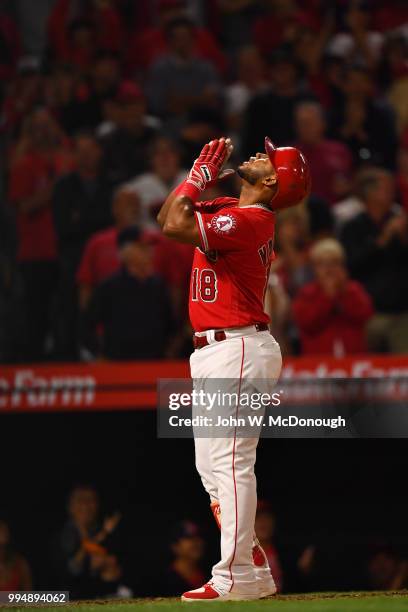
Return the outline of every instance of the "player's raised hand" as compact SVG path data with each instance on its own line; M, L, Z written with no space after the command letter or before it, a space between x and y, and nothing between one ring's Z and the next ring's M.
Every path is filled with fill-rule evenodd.
M221 138L213 140L204 146L199 156L195 161L186 181L201 191L203 191L209 187L213 186L218 179L224 178L234 172L233 170L222 170L223 166L229 158L233 150L233 146L229 138Z

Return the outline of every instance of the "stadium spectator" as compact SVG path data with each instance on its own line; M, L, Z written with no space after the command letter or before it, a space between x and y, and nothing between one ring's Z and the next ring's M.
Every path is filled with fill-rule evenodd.
M117 245L118 232L131 225L138 224L140 216L140 197L127 183L116 190L112 205L112 214L116 225L96 233L90 238L86 245L76 277L79 289L79 303L82 311L88 304L94 288L120 269L120 260ZM175 311L179 320L183 321L186 316L186 301L194 248L190 245L179 244L164 237L160 234L147 230L147 234L154 238L153 248L153 264L154 270L166 283L170 291Z
M152 244L154 238L145 234L135 225L121 231L118 235L117 242L122 266L119 272L113 275L96 288L84 316L83 337L85 347L94 354L109 359L159 359L164 357L171 335L174 330L174 321L172 305L167 288L163 280L153 273L153 263ZM102 325L102 337L97 334Z
M70 598L75 599L81 599L112 596L117 592L120 586L123 570L120 559L121 543L118 533L118 527L121 517L118 512L101 520L100 502L98 493L93 486L80 484L74 487L69 495L68 508L68 517L62 529L53 542L52 551L53 571L59 586L70 591Z
M127 183L128 188L136 192L140 198L141 208L141 213L140 222L144 228L157 229L156 216L162 204L170 191L183 181L187 174L187 170L180 167L180 150L176 143L168 139L162 137L155 140L151 146L149 158L150 162L150 171L142 174Z
M217 74L212 65L206 60L196 57L194 53L194 24L187 19L181 18L169 23L166 29L166 38L169 49L167 53L162 55L150 68L148 76L147 91L150 111L159 116L168 119L174 116L186 115L188 111L197 106L215 108L219 100L219 82Z
M29 56L22 56L18 62L15 78L8 82L8 86L4 88L4 101L2 111L4 128L15 138L22 123L30 114L35 108L42 105L44 100L44 78L41 72L41 63L38 58L34 58Z
M86 244L76 276L79 287L79 303L82 310L87 307L94 288L120 269L120 263L117 245L117 237L119 232L125 228L136 224L140 217L140 200L138 195L126 186L122 186L115 191L112 202L112 215L115 225L92 235Z
M199 588L205 580L202 564L205 547L203 537L197 525L189 521L183 521L175 526L172 531L171 538L171 550L173 559L170 565L161 577L160 584L157 591L161 596L174 597L188 590Z
M112 0L92 0L88 3L77 3L73 0L57 0L49 17L48 30L49 41L52 54L58 61L70 63L85 71L90 67L98 52L103 51L120 52L124 36L123 25L120 14Z
M123 81L119 87L115 100L117 106L116 115L116 127L102 139L104 150L104 166L108 177L115 185L130 179L135 175L147 169L148 148L156 136L157 128L150 123L145 113L146 104L142 91L137 85L130 81Z
M267 11L256 19L254 25L254 37L257 45L263 54L267 55L274 51L279 46L292 44L297 34L300 27L305 23L317 29L320 21L312 7L309 8L309 12L304 12L299 9L298 3L294 0L266 0L265 4Z
M341 357L347 354L361 353L366 350L364 334L366 324L373 313L371 299L360 284L354 281L350 281L347 276L345 252L339 243L332 239L326 239L316 243L312 248L310 254L316 280L307 284L299 292L293 303L294 319L300 331L301 347L302 354L323 354Z
M339 233L344 224L354 218L360 213L364 211L364 203L362 197L362 192L365 186L367 177L373 176L371 175L376 172L375 166L362 166L355 174L353 178L351 191L345 198L335 203L332 208L336 223L336 231Z
M311 241L308 224L307 209L300 207L281 212L277 221L277 238L276 247L277 255L272 264L271 271L279 274L285 289L289 296L293 298L301 287L312 278L312 274L309 263L309 249Z
M353 1L349 5L345 14L344 22L345 30L336 34L330 41L328 48L328 52L334 55L342 57L349 63L362 63L370 69L374 69L378 63L381 56L381 52L383 43L383 35L379 32L375 31L371 29L371 20L372 14L370 10L370 3L365 0Z
M288 145L294 138L294 112L297 105L301 100L311 96L302 89L299 77L298 67L293 58L285 49L279 49L274 54L270 62L270 70L271 90L253 97L246 110L243 132L242 155L246 159L256 151L263 151L265 134L269 134L279 146Z
M373 546L367 562L366 569L367 589L377 591L395 591L405 589L408 583L408 566L407 561L402 558L393 547L385 544L377 545Z
M158 0L158 15L157 24L140 32L136 36L131 35L125 58L125 65L129 74L139 71L145 72L158 59L170 51L166 32L169 24L175 20L185 18L187 14L186 7L187 3L183 0ZM193 24L194 52L195 56L211 63L220 74L226 71L226 60L216 40L208 29ZM136 25L141 21L139 19Z
M25 558L21 554L17 552L13 544L8 524L4 521L0 520L0 591L30 591L32 588L32 579L30 566Z
M68 141L58 125L46 109L40 108L33 111L25 120L20 138L17 142L11 154L9 190L9 200L17 210L18 260L25 298L27 323L25 341L26 345L24 359L34 361L42 359L46 354L45 341L51 327L50 316L52 302L55 294L58 270L56 260L57 255L56 240L52 216L52 193L57 177L69 171L73 163Z
M264 93L270 88L270 84L267 79L265 63L258 49L252 46L247 46L239 50L237 54L236 65L237 74L235 82L227 86L225 93L226 101L226 111L229 130L232 132L231 137L234 141L234 146L239 147L241 136L241 129L246 110L252 98L256 95Z
M118 87L120 76L120 67L117 59L113 54L105 53L99 56L92 66L89 84L80 77L77 70L68 64L58 64L52 74L47 87L47 94L48 103L52 108L54 113L67 134L73 135L80 130L96 128L107 119L107 104L112 104Z
M260 499L258 501L255 525L255 533L267 557L273 578L277 588L278 593L282 591L283 587L283 571L279 553L275 542L276 518L272 510L271 506L267 501Z
M53 208L55 225L58 241L59 281L59 326L57 336L57 355L67 359L75 359L77 355L77 301L75 275L87 240L98 230L109 226L111 222L111 185L102 171L102 150L96 138L90 133L78 134L75 140L75 150L76 170L62 178L56 183L53 195Z
M330 140L325 137L326 123L322 107L317 103L309 101L300 103L296 108L295 113L296 141L295 145L303 152L309 163L312 179L312 189L314 194L326 200L330 203L334 203L349 192L352 164L351 154L344 144L334 140Z
M366 178L361 187L361 196L366 209L345 225L341 234L341 240L346 250L349 269L352 277L362 283L372 298L376 312L368 328L368 348L373 351L407 352L408 344L408 235L407 215L394 202L395 190L393 177L388 171L380 168L373 170Z
M332 108L331 115L334 136L342 141L352 151L355 164L368 163L387 167L392 170L395 168L395 157L397 145L397 138L395 116L392 108L389 103L375 95L375 83L369 71L361 66L351 66L345 71L343 85L343 98L337 106Z

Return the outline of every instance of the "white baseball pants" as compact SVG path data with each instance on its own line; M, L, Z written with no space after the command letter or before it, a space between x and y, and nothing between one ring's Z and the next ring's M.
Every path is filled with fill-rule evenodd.
M195 437L196 466L211 502L218 501L221 509L221 560L213 568L213 582L223 590L249 595L257 593L256 579L266 579L269 567L258 568L254 566L252 555L257 498L254 468L260 429L254 431L254 437L240 437L233 426L227 437L217 437L209 432L208 437ZM261 382L261 392L272 393L281 371L282 360L279 345L268 331L257 332L254 326L227 331L227 340L219 342L214 341L206 347L195 350L190 359L191 374L195 390L214 390L220 384L212 379L222 379L221 387L224 392L243 394L254 390L252 383L255 379ZM205 406L201 406L194 412L209 416ZM239 417L239 406L235 405L230 412ZM206 333L209 340L214 337L211 331Z

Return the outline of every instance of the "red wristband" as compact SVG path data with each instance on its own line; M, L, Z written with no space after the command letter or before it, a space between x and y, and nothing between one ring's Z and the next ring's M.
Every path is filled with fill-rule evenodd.
M195 202L198 200L201 194L201 190L197 187L185 179L175 190L176 195L183 195Z

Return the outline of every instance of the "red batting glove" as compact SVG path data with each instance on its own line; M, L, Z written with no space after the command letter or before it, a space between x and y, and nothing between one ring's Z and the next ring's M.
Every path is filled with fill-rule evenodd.
M223 178L234 171L226 171L221 173L222 168L232 151L232 146L229 139L221 138L212 141L204 146L199 156L195 161L191 169L187 178L181 186L177 189L177 194L189 197L192 201L196 201L204 190L211 186L216 182L218 178Z

